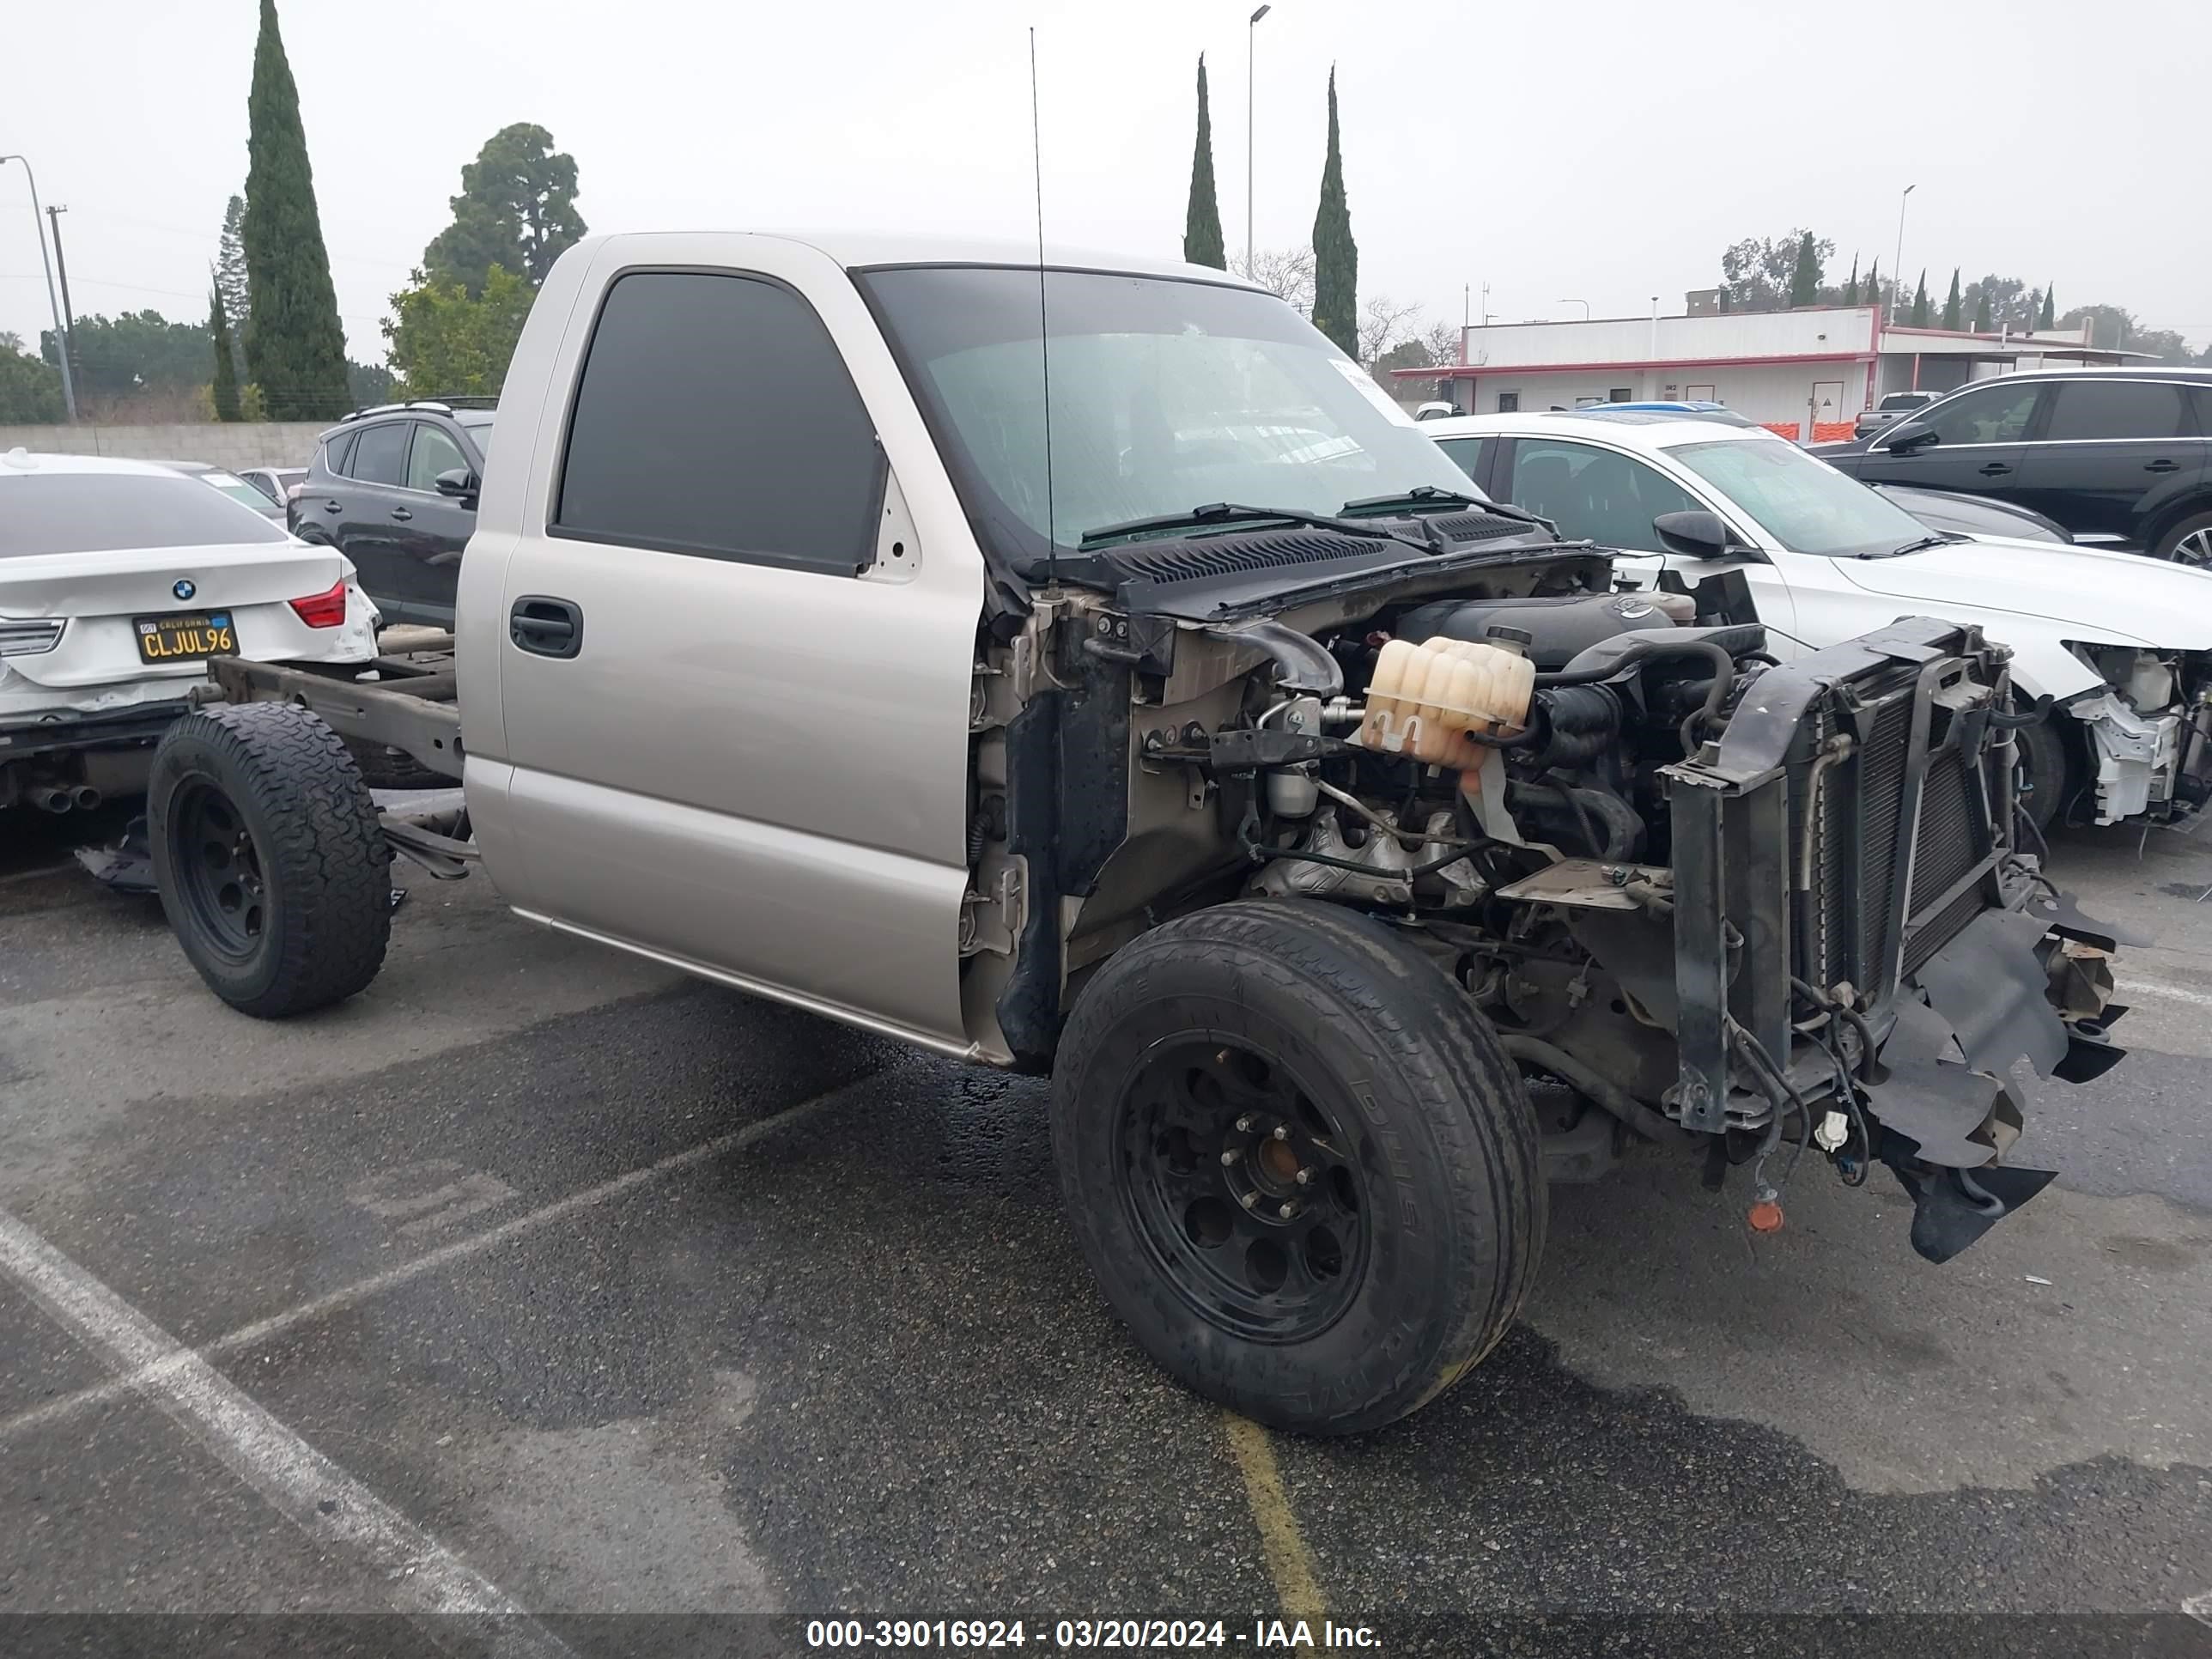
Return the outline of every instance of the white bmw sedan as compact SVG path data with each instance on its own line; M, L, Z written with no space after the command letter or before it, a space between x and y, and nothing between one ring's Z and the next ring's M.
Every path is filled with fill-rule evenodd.
M324 664L365 663L375 654L376 608L360 589L351 562L332 548L306 544L252 509L198 481L151 463L17 450L0 453L0 807L24 804L60 813L141 790L152 746L215 655Z

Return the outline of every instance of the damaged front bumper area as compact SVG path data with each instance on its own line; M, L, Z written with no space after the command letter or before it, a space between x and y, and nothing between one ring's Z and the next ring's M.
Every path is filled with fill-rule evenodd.
M2015 847L2008 653L1960 624L1908 617L1883 630L1767 671L1753 684L1719 739L1666 773L1675 845L1674 986L1681 1073L1666 1103L1671 1115L1759 1159L1759 1198L1776 1197L1763 1172L1788 1123L1790 1140L1817 1145L1854 1185L1875 1160L1890 1166L1914 1199L1914 1247L1929 1260L1945 1261L2046 1185L2051 1175L2002 1163L2024 1123L2005 1076L2023 1058L2045 1076L2079 1084L2101 1074L2122 1055L2105 1034L2118 1015L2106 957L2123 938L2081 914Z

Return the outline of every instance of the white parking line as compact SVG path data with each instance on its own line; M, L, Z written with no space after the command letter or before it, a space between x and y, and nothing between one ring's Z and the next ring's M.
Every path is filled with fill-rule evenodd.
M2136 996L2147 996L2204 1007L2212 1007L2212 994L2146 981L2127 979L2115 979L2115 990Z
M392 1603L423 1623L433 1639L519 1659L568 1659L572 1651L507 1595L291 1431L188 1349L10 1213L0 1209L0 1269L80 1342L130 1376L132 1385L293 1523L319 1543L345 1547L383 1574Z
M479 1232L453 1242L352 1284L237 1328L200 1346L198 1354L218 1358L263 1342L293 1328L355 1305L414 1279L608 1201L647 1182L753 1144L775 1129L810 1116L853 1085L849 1082L738 1129L713 1138ZM82 1409L126 1396L140 1382L137 1372L126 1370L125 1375L77 1390L0 1419L0 1440L61 1420Z

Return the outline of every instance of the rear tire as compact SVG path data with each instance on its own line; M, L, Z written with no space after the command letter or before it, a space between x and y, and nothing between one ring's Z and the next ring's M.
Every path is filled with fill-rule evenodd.
M172 725L155 753L148 792L149 841L162 907L189 960L216 995L244 1013L270 1018L309 1012L365 989L380 968L390 930L390 853L362 775L336 733L316 715L289 703L255 703L202 709Z
M1547 1210L1536 1123L1516 1067L1459 988L1414 947L1376 922L1328 904L1243 901L1188 915L1148 932L1110 958L1078 1001L1059 1049L1051 1116L1061 1189L1074 1232L1109 1301L1158 1364L1193 1391L1265 1424L1332 1435L1374 1429L1408 1414L1459 1379L1498 1341L1523 1304L1540 1254Z
M2198 513L2179 521L2161 533L2153 546L2153 557L2202 568L2212 568L2212 513Z

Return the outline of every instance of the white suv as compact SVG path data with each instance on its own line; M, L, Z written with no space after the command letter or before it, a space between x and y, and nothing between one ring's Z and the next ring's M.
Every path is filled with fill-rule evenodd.
M299 542L281 526L200 482L152 463L71 455L34 454L18 448L0 455L0 807L25 803L61 813L142 790L152 743L185 707L187 689L205 683L208 657L224 654L309 664L363 664L374 655L377 613L342 554Z

